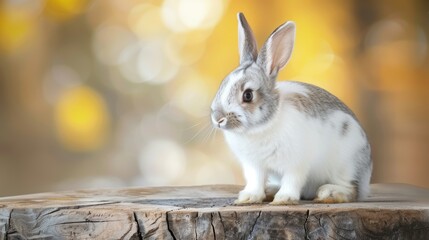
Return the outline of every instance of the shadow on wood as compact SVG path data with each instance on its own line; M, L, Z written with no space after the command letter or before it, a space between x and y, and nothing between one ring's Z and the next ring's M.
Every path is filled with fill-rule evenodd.
M186 187L134 188L122 189L92 190L36 194L12 197L0 198L0 239L22 239L35 238L64 239L328 239L429 239L429 191L407 185L373 184L371 196L364 202L337 204L315 204L305 201L293 206L272 206L265 203L256 205L238 206L232 205L241 186L222 185Z

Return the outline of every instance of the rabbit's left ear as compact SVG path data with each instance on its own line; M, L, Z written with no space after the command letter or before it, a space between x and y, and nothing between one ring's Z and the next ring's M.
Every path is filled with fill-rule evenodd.
M291 56L292 51L294 46L295 38L295 23L290 21L280 26L273 32L265 43L260 52L257 59L257 63L263 68L267 76L272 77L277 76L279 70L283 68L287 63Z
M241 64L248 61L255 61L257 57L257 46L255 38L251 29L243 13L239 12L237 16L238 20L238 40L240 59L240 64Z

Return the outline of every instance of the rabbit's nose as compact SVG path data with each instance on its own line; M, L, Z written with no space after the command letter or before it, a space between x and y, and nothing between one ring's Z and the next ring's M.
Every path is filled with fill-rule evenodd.
M217 121L218 125L218 127L222 127L226 125L227 121L228 120L224 117L221 118Z

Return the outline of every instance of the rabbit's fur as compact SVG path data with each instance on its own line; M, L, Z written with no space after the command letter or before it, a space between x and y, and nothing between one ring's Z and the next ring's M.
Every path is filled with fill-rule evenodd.
M294 204L301 198L329 203L334 202L347 202L365 198L369 191L369 185L372 169L369 144L366 135L352 111L334 95L314 85L290 81L284 82L276 82L278 71L285 66L291 55L295 38L295 24L289 21L277 28L268 39L258 54L254 36L243 14L238 13L240 66L230 73L223 81L211 105L213 124L224 131L225 139L241 163L247 186L240 192L236 203L260 203L270 195L275 194L272 204Z

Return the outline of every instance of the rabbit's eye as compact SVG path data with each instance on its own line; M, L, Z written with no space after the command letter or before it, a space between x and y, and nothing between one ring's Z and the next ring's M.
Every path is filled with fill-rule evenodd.
M253 100L253 93L251 89L246 89L243 94L243 102L249 103L250 102Z

